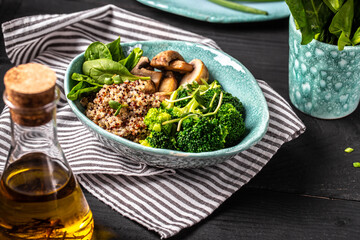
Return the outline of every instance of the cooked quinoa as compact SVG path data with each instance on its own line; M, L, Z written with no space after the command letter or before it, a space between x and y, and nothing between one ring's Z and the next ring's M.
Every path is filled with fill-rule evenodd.
M92 121L104 129L112 133L133 141L138 142L146 137L148 132L144 123L143 120L149 109L155 107L159 107L161 102L157 95L144 93L145 85L144 81L139 80L131 82L127 81L121 84L106 85L97 93L95 98L91 101L87 102L85 114ZM122 104L128 105L127 107L123 107L117 116L114 115L116 110L111 108L108 104L110 100L116 101Z

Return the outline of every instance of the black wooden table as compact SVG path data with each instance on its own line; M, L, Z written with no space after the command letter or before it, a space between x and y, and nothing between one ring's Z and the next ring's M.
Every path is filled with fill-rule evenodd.
M259 174L218 208L213 214L198 224L181 232L171 239L346 239L360 239L360 169L352 166L353 162L360 161L360 108L344 119L330 121L315 119L295 110L307 127L306 133L290 143L285 144ZM132 0L0 0L0 22L29 15L40 14L68 13L96 7L108 4L113 4L120 7L205 36L214 39L221 48L244 64L256 78L265 80L288 101L288 19L284 19L266 22L239 24L218 24L203 22L185 18L148 7ZM104 230L112 232L114 239L160 239L157 234L148 230L115 212L90 194L85 192L92 209L99 233ZM0 78L12 66L5 53L2 35L0 41ZM350 154L343 151L349 146L356 150ZM1 80L1 92L5 89ZM0 109L5 105L1 102Z

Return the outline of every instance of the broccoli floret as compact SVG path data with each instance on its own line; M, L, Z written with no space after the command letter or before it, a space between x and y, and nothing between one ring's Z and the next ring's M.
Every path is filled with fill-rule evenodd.
M192 98L185 106L181 108L179 107L174 107L170 109L168 109L168 111L173 118L179 118L191 113L200 113L202 112L198 109L197 108L199 105L195 98Z
M211 111L209 112L214 111L218 104L220 93L221 92L223 92L223 99L222 104L230 103L231 104L242 114L244 115L245 114L245 110L240 100L237 98L233 96L230 93L226 92L220 88L211 88L213 89L209 89L202 97L205 101L207 103L206 107L209 107L209 105L211 102L215 94L216 94L215 100L213 102L212 107L208 110Z
M167 149L175 149L175 138L170 134L165 133L167 132L161 131L159 132L155 131L151 131L150 135L144 140L140 140L140 144L149 147Z
M150 108L148 112L144 119L144 122L148 129L152 131L160 132L161 131L165 131L168 135L170 132L172 127L171 124L166 125L162 125L163 122L171 119L171 115L169 114L167 110L160 108Z
M190 95L188 92L190 91L184 88L180 87L179 87L180 89L177 94L177 98L175 99L178 99L186 97ZM177 102L174 103L174 106L181 108L186 106L189 102L192 99L187 99Z
M220 107L219 111L216 116L219 122L220 126L224 131L225 139L225 147L230 147L234 146L239 143L243 136L245 132L245 125L244 120L241 113L231 104L229 103L225 103Z
M212 119L203 117L198 120L190 120L185 124L183 125L183 129L176 134L176 148L181 151L198 153L218 150L224 148L225 140L223 134L223 132L219 126L217 119ZM192 122L195 124L190 124Z

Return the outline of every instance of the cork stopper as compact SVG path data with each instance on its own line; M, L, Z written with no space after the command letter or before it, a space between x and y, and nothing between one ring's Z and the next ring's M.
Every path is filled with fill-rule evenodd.
M48 67L44 65L36 63L29 63L14 67L7 71L4 77L5 93L7 99L11 104L10 108L12 120L21 125L28 126L36 126L41 125L51 120L52 116L52 111L50 112L42 108L48 104L54 102L55 96L55 90L56 76L55 72Z

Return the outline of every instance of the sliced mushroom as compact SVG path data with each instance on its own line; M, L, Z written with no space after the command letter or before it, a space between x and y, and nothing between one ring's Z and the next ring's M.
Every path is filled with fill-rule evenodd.
M142 76L147 76L151 77L152 82L155 84L155 90L157 90L160 84L162 76L162 72L153 71L153 69L150 65L150 62L148 58L146 57L141 57L138 63L131 71L132 74Z
M143 91L144 93L148 94L152 94L156 92L156 87L154 83L152 81L148 80L143 80L141 81L145 83L145 85Z
M169 99L170 98L170 94L167 92L158 92L154 93L154 95L159 97L159 99L161 102L165 100L165 99Z
M178 83L172 71L167 71L161 83L159 88L159 92L171 92L176 90L178 86Z
M159 53L151 60L150 65L155 68L161 69L162 70L166 70L175 71L183 73L191 72L193 70L193 66L190 64L186 63L184 59L178 52L172 50L168 50Z
M204 63L200 60L199 59L195 59L190 62L189 63L193 66L194 70L192 72L185 74L183 78L181 79L180 84L181 86L186 85L195 81L200 84L202 84L204 83L200 80L202 79L206 81L208 81L209 77L209 73L207 68Z

